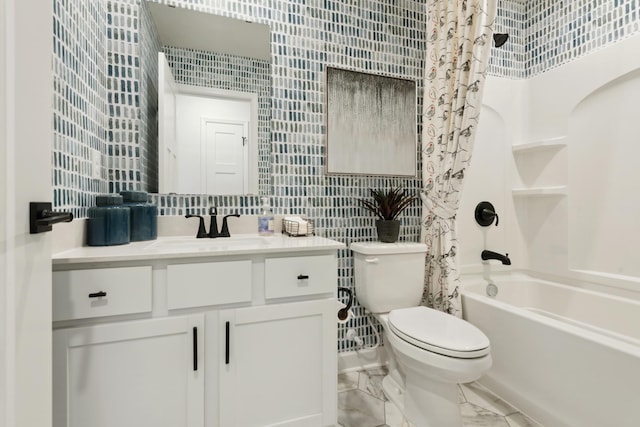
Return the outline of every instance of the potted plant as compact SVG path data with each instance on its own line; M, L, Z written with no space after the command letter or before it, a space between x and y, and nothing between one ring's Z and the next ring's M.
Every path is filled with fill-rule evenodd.
M374 201L360 199L361 204L368 210L374 213L378 218L376 221L376 227L378 235L378 239L383 242L392 243L397 241L399 235L400 221L396 219L400 214L416 200L417 196L408 194L407 190L400 187L396 187L388 190L379 190L369 189Z

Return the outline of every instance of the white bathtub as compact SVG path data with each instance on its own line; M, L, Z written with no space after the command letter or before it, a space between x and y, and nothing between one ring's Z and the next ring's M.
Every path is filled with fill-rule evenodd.
M640 427L640 302L524 276L514 275L493 280L500 290L494 299L486 295L487 281L480 279L462 279L462 298L464 318L481 329L490 339L493 365L489 372L479 381L518 408L547 427Z

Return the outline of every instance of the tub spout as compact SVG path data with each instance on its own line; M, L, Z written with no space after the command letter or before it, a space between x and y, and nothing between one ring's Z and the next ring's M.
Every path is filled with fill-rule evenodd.
M503 265L511 265L511 262L509 258L507 252L505 255L499 254L499 253L487 250L483 250L481 254L481 259L485 261L488 260L494 259L502 262Z

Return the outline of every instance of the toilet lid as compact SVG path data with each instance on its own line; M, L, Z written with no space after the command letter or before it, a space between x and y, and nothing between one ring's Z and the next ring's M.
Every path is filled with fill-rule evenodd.
M388 318L390 328L398 337L412 344L429 351L447 356L461 358L476 358L481 357L489 353L489 340L483 332L473 325L463 320L439 311L425 307L420 306L390 311Z

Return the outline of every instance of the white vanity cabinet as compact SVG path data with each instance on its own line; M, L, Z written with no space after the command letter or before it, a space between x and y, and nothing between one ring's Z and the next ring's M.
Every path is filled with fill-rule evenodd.
M204 348L197 345L204 340L204 314L124 322L116 322L90 326L55 330L53 334L53 375L54 389L53 426L93 427L135 427L144 426L173 427L178 426L199 427L204 425Z
M54 256L54 427L160 426L175 427L331 426L337 423L337 392L336 316L337 262L336 252L343 244L316 237L306 238L309 242L284 237L271 240L268 249L209 253L200 249L193 254L152 251L148 254L110 256L101 261L94 247ZM126 289L131 289L131 299L126 297Z
M226 310L219 313L219 332L224 337L225 344L219 353L219 364L220 426L325 426L335 424L336 404L335 317L336 303L334 298L328 298L311 301Z

